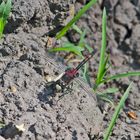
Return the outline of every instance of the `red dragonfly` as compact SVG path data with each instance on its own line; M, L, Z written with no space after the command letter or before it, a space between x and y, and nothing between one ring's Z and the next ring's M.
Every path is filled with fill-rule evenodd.
M77 82L82 86L83 86L82 88L84 88L84 87L83 83L81 85L82 80L81 82L81 79L77 79L77 78L79 75L79 70L85 63L91 59L96 52L97 51L94 51L91 53L87 56L86 56L84 60L80 62L78 66L75 68L70 68L61 73L58 77L53 80L54 81L48 82L48 84L46 85L53 86L53 88L57 88L56 87L57 84L61 86L62 90L62 91L70 89L69 86L72 85L72 82L74 78L76 81ZM88 90L85 92L89 93L89 90ZM90 95L94 94L93 93L92 94L90 90ZM54 64L52 61L51 63L54 65ZM50 59L49 61L51 61Z

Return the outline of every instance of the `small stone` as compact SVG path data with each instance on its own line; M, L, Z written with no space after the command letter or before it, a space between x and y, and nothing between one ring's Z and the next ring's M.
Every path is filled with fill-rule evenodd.
M47 47L51 48L52 47L54 46L54 41L55 43L54 38L50 37L48 37L47 40Z
M51 106L48 104L46 104L46 108L47 110L51 110Z
M52 76L51 78L48 74L46 77L45 75L45 79L47 82L51 82L52 80Z
M17 131L24 132L25 131L24 124L20 124L22 125L16 125L16 128L19 130Z
M62 89L62 87L60 85L56 84L56 89L57 91L61 91Z
M55 96L54 99L54 101L58 101L59 100L59 96ZM54 104L55 104L55 103L54 102Z
M133 122L128 118L126 118L126 123L131 124Z
M10 87L11 91L11 92L15 93L17 90L18 89L14 86L12 86Z
M49 29L52 30L53 28L53 26L49 26Z

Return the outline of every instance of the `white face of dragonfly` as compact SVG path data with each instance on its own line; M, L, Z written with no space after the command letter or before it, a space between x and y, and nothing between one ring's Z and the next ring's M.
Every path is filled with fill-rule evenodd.
M63 73L62 73L54 79L54 83L55 82L61 79L62 77L65 73L64 71Z

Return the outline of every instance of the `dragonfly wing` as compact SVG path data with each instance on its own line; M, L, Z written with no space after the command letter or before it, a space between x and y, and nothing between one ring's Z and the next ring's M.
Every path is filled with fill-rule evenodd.
M79 86L87 93L89 97L94 98L92 99L97 100L95 93L94 95L94 91L82 78L78 77L79 78L75 78L74 80L77 84L78 83Z
M59 71L64 72L66 68L66 66L62 65L60 61L59 63L57 59L47 57L46 59L47 59L46 63L47 61L46 65L50 65L48 66L53 67Z
M63 73L67 67L63 65L59 62L53 58L52 59L48 57L47 58L46 62L47 61L46 65L48 65L46 66L53 69L53 72L57 72L59 74ZM96 99L96 95L94 93L92 88L80 77L76 78L74 78L73 81L79 85L88 95L88 96L93 98L94 100L98 100Z

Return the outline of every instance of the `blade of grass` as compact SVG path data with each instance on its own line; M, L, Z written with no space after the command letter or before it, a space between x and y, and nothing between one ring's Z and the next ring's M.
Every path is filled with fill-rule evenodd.
M5 25L7 21L7 19L9 16L11 10L12 4L11 5L11 0L7 0L6 4L4 1L3 1L0 6L0 39L2 37Z
M111 94L113 94L119 91L119 89L117 88L109 88L101 92L97 92L98 95Z
M88 65L87 62L84 66L83 73L83 79L87 82L90 87L91 87L91 83L90 78L88 72ZM83 59L84 59L84 58L83 57Z
M2 37L4 28L6 23L6 21L2 18L0 18L0 39Z
M115 110L115 113L114 113L111 121L108 128L106 134L105 132L104 139L102 140L108 140L110 135L111 135L112 130L115 124L119 114L124 105L125 101L127 98L129 94L129 92L132 86L132 83L131 83L125 92L120 101L118 105Z
M80 42L79 40L78 46L83 47L85 46L84 43L86 32L86 28L82 33L80 37Z
M4 16L3 15L4 8L5 6L5 2L3 1L0 5L0 17Z
M72 52L76 54L81 57L83 57L82 53L81 53L84 49L84 48L77 46L73 45L75 44L69 43L67 43L62 46L64 47L58 47L48 50L51 52L61 51Z
M116 79L124 78L125 77L136 76L140 76L140 72L128 72L126 73L118 74L111 76L106 79L101 81L101 83L103 83Z
M99 95L99 99L104 100L104 101L109 103L109 105L110 103L113 108L114 106L114 104L112 99L111 99L107 96L105 96Z
M11 0L7 0L7 2L4 9L3 14L4 19L5 19L6 21L9 16L11 10L12 4Z
M73 24L72 26L72 30L73 28L77 33L82 34L82 31L77 25Z
M103 11L102 24L102 46L100 52L100 61L98 71L96 82L96 85L98 85L102 79L102 76L104 72L106 66L105 63L105 59L106 45L106 11L105 7Z
M109 55L107 55L107 57L105 59L103 67L104 69L102 72L102 76L101 74L100 79L98 83L99 85L102 79L103 79L107 72L110 67L110 64L107 68L107 64L109 59Z
M69 23L56 35L56 38L59 39L66 34L66 33L73 24L80 19L83 14L94 4L96 3L96 0L90 0L90 2L81 9Z
M87 44L85 44L85 48L91 53L93 52L93 48Z

